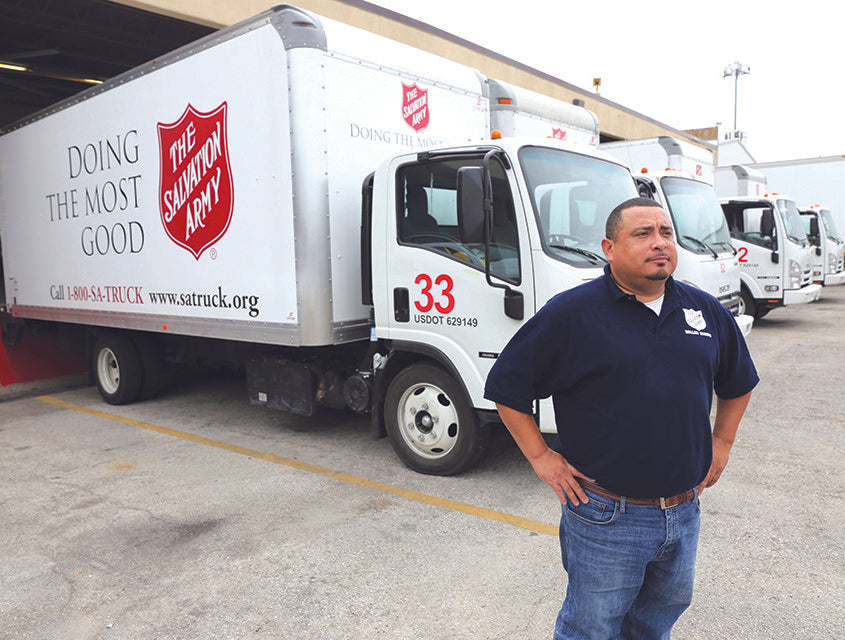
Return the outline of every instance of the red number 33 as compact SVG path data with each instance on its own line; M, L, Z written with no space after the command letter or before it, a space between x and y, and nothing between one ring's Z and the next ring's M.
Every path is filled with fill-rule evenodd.
M429 312L433 307L441 313L446 314L450 313L454 309L455 303L455 299L452 293L453 285L453 281L451 277L445 274L438 275L433 282L431 277L427 274L419 274L415 280L415 284L422 285L421 294L421 299L414 302L415 306L420 312L425 313ZM439 287L439 294L437 301L432 291L433 286Z

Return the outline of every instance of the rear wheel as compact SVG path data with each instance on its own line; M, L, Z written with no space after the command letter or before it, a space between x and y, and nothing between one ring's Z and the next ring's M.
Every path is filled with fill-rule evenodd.
M388 436L395 451L407 466L421 473L433 475L455 475L473 466L486 450L486 438L477 416L460 385L443 370L431 365L417 364L409 367L398 374L389 385L385 400L385 417Z
M137 348L126 335L114 333L100 335L94 345L92 353L92 369L100 394L107 403L115 405L128 404L137 400L140 396L143 378L141 361Z

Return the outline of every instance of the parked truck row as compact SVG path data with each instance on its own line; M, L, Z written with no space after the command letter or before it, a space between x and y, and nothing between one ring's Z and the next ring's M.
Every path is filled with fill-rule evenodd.
M830 270L827 285L842 283L842 245L825 237L824 254L821 246L814 245L806 232L812 228L794 200L787 195L768 191L766 176L750 167L739 165L717 166L715 183L730 230L732 242L739 253L742 304L745 312L759 318L778 306L811 302L819 299L825 279L823 271ZM807 215L816 219L815 213ZM836 229L831 220L831 229Z
M93 379L105 401L119 405L155 395L170 364L196 360L231 362L244 370L251 403L310 416L321 405L370 413L374 437L388 436L397 455L412 469L431 474L457 474L475 463L487 447L485 424L496 419L495 407L483 398L484 380L498 354L523 321L558 292L600 276L605 262L601 248L606 218L614 206L644 189L671 213L679 239L679 277L720 297L747 333L759 304L741 294L742 256L728 218L719 214L707 167L632 175L630 161L599 147L598 121L590 111L486 77L472 68L287 5L281 5L160 58L9 127L0 136L0 234L5 324L26 323L61 331L86 347ZM793 210L776 202L769 207L777 232L765 258L792 249ZM552 401L542 400L535 411L542 432L555 432ZM791 285L793 253L778 258Z

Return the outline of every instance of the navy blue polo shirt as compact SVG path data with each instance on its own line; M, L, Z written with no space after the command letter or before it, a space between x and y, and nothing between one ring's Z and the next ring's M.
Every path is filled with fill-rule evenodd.
M668 278L660 317L633 296L622 291L611 277L608 265L604 276L555 296L514 335L493 366L486 383L485 398L524 413L534 414L534 399L552 396L559 437L554 447L580 471L615 493L639 499L676 495L702 483L713 459L710 414L713 393L722 398L737 398L751 391L759 379L741 332L729 311L713 296Z

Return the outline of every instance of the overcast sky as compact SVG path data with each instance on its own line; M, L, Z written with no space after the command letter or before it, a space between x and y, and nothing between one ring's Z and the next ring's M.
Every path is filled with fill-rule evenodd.
M601 2L558 0L370 0L379 5L417 19L481 45L589 91L593 91L593 77L602 77L600 95L678 129L704 128L721 122L723 131L734 130L734 77L723 78L725 67L737 60L751 69L751 74L739 76L737 128L747 133L746 146L758 162L845 154L845 82L842 25L845 12L837 3L817 0L777 3L748 0L709 0L700 3L606 0ZM605 8L602 15L594 14L596 6Z

